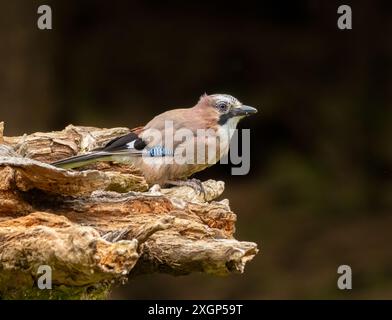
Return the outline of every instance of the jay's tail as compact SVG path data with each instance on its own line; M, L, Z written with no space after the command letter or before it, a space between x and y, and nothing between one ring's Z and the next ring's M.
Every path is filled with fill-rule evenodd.
M83 166L100 161L111 161L113 156L109 153L102 151L96 151L98 152L94 152L87 154L83 155L79 155L64 159L51 163L52 165L65 169L70 169L79 167Z

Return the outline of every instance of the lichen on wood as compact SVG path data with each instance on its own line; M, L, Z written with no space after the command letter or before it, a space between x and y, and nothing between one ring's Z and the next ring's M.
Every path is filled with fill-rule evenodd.
M258 251L256 243L239 241L234 238L236 215L232 212L226 199L217 201L224 191L224 182L210 180L203 182L205 197L187 186L164 189L157 185L148 186L142 174L136 168L114 163L100 163L78 170L65 170L49 165L52 161L94 149L114 137L129 132L126 128L101 129L89 127L69 126L62 131L46 133L36 133L19 137L3 137L4 124L0 122L0 298L92 299L105 297L114 283L121 282L130 276L158 272L180 275L198 272L220 275L244 272L245 264L255 256ZM39 265L49 265L52 269L53 290L42 290L37 288L38 270Z

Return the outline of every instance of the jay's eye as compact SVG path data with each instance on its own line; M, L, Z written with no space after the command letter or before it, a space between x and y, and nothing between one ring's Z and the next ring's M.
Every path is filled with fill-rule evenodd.
M220 102L222 103L218 103L216 107L217 107L217 109L221 112L226 112L228 108L228 105L225 103Z

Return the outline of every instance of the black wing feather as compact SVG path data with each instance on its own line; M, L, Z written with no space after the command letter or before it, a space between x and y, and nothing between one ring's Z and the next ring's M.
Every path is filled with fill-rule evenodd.
M132 132L125 135L117 137L111 140L102 148L96 149L97 150L109 152L121 151L127 148L127 144L132 142L135 141L134 145L134 149L139 150L141 150L145 148L146 144L138 135Z

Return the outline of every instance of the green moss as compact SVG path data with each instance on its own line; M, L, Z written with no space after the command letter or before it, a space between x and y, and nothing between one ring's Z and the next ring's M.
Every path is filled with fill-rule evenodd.
M109 283L100 283L98 284L80 287L67 286L61 285L57 286L55 285L50 289L45 289L41 290L35 286L21 289L9 289L5 291L1 292L0 298L10 300L18 299L29 300L102 300L107 299L110 292L111 286Z

